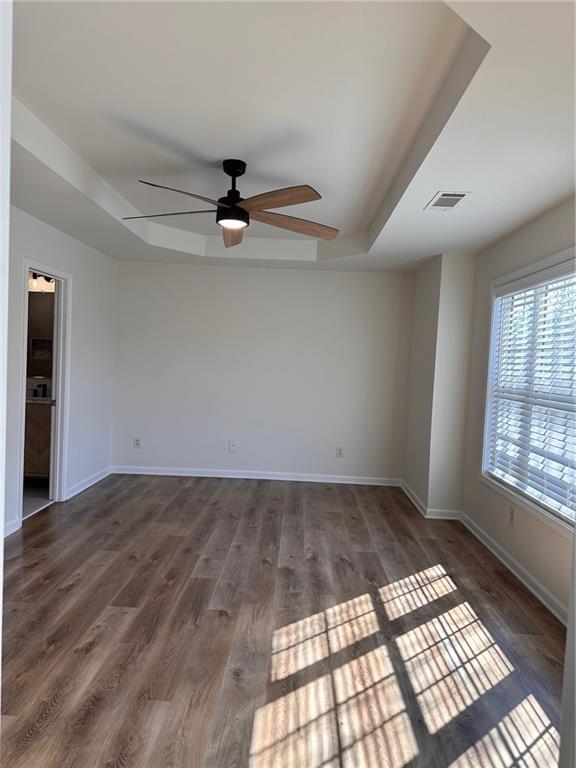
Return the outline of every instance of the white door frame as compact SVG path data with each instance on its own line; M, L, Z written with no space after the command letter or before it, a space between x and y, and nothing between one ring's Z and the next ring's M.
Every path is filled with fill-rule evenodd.
M67 497L68 440L70 375L69 370L71 331L71 309L72 275L27 257L24 261L21 288L24 298L23 302L22 351L20 382L20 400L21 406L20 421L19 460L18 513L21 523L23 510L23 490L27 380L26 376L28 325L28 277L30 272L36 272L58 280L54 317L54 346L52 396L56 401L52 423L52 434L50 480L51 495L54 501L65 501Z

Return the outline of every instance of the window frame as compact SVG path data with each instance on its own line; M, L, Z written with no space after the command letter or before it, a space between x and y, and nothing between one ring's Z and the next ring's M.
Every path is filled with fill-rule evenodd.
M572 518L524 492L515 486L491 474L488 468L490 409L490 394L491 376L496 349L496 341L494 337L495 306L497 300L507 295L527 289L576 272L576 256L575 247L566 250L514 271L494 278L490 285L490 316L484 402L480 480L497 492L525 509L532 514L545 521L564 534L573 535L576 528L576 517Z

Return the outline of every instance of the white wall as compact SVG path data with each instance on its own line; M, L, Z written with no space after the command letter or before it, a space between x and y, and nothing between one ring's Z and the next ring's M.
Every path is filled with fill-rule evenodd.
M431 432L429 484L427 506L437 511L461 510L463 480L470 337L472 326L475 258L469 254L444 254L442 258L441 281L439 300Z
M437 256L426 263L416 271L414 278L414 290L410 342L405 451L403 477L409 488L421 503L422 507L427 507L430 467L430 451L438 318L442 267L442 256Z
M575 640L576 628L575 624L576 614L576 562L573 551L571 582L571 591L568 618L566 641L565 662L563 680L561 716L559 768L573 768L576 764L576 701L575 697L576 681L576 653Z
M458 515L461 508L464 445L465 439L469 344L472 319L472 299L474 279L474 256L467 254L441 254L425 263L415 272L414 298L412 310L404 480L408 491L421 511L429 516Z
M118 264L119 315L117 345L114 450L115 464L124 467L167 468L400 478L402 469L407 364L411 297L411 275L325 272L122 262ZM229 439L237 442L237 452L227 452ZM141 449L133 449L133 437L141 437ZM335 456L337 445L344 448L344 459Z
M11 334L9 391L8 524L15 520L19 396L19 375L23 345L22 262L25 254L73 274L72 380L69 485L74 487L111 465L129 469L325 475L371 478L404 478L428 508L462 508L472 523L533 578L562 610L567 604L572 540L555 525L517 505L515 527L508 526L509 499L480 481L491 279L569 247L574 241L573 203L569 201L477 256L472 303L470 261L458 255L438 257L423 265L416 274L320 272L113 261L19 211L14 211L10 311ZM471 345L466 344L470 305L475 304ZM462 409L467 408L466 441L462 441ZM464 472L450 462L454 455L465 461ZM235 453L227 451L228 439L237 442ZM133 436L142 439L141 449L132 448ZM335 457L336 445L344 448L344 459ZM466 373L468 353L471 359L468 387ZM445 383L449 371L462 373ZM112 449L112 409L115 416Z
M17 500L20 481L19 451L21 424L20 418L22 397L21 380L25 334L23 304L26 283L24 261L27 257L72 276L70 368L68 459L67 483L69 492L93 476L109 468L111 461L113 390L115 287L114 275L116 264L111 259L23 212L13 207L11 223L9 320L8 427L8 445L6 467L6 512L5 529L12 530L18 526L19 511Z
M0 7L0 531L3 527L5 518L5 478L6 433L7 401L6 403L8 346L8 299L9 259L10 195L10 166L11 154L10 139L12 84L12 32L13 10L12 2L1 2ZM0 585L3 585L4 544L3 537L0 535ZM2 626L3 590L0 588L0 661L2 657ZM2 674L0 666L0 692Z
M513 528L508 523L510 502L504 495L480 481L490 322L491 280L564 250L574 245L574 199L548 212L477 256L474 322L472 341L468 409L464 512L486 533L513 558L564 608L568 605L572 544L572 537L563 534L557 525L547 523L543 517L533 515L522 505L518 505Z

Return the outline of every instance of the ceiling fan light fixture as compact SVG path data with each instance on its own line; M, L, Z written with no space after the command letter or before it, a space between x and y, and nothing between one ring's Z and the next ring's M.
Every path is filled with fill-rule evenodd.
M220 226L229 229L239 229L243 228L247 226L246 222L235 219L226 218L228 219L223 219L218 222Z
M219 207L217 211L216 222L225 229L241 229L249 225L249 216L248 212L238 207Z

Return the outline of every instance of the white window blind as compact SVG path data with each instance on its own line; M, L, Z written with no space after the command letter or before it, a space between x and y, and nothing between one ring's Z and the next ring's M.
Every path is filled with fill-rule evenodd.
M484 474L509 486L564 518L574 521L576 510L576 278L573 273L552 277L544 282L541 274L538 284L516 290L497 297L494 303L484 451Z

